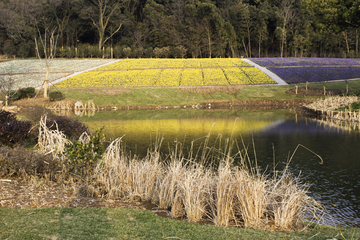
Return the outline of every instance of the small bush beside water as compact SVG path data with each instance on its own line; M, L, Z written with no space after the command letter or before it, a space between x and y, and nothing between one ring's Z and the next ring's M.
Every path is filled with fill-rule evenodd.
M66 145L64 152L59 155L64 158L63 164L64 163L67 171L83 176L88 175L92 173L96 165L101 158L105 150L103 143L105 136L101 134L102 130L100 129L95 132L96 133L89 136L85 133L85 137L82 138Z
M52 91L49 93L49 97L50 101L57 101L65 99L65 95L62 92L58 91Z
M16 120L16 118L15 114L5 111L0 111L0 124L3 124L8 123L12 121Z
M354 112L355 111L359 111L360 109L360 102L354 102L348 106L344 107L338 108L338 110L343 111L347 110L348 111Z
M4 145L12 145L20 143L26 140L29 136L29 132L33 124L29 121L18 121L14 115L10 113L5 111L1 111L0 114L0 143Z
M61 131L70 139L78 139L85 131L88 135L89 134L89 130L87 126L79 120L70 118L71 117L63 116L54 116L47 120L46 122L46 126L51 130L55 130L56 128L60 131Z
M26 87L28 88L20 88L19 90L15 91L10 95L12 96L11 99L14 100L18 100L27 98L31 98L34 97L35 93L35 88L31 87Z

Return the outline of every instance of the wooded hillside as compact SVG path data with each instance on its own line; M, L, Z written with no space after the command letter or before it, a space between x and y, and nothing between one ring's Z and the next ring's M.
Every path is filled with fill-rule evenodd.
M57 57L114 57L118 58L131 57L194 57L198 58L219 57L335 57L359 58L360 0L208 0L0 0L0 55L11 57L36 57L35 41L49 36L54 30L57 37Z

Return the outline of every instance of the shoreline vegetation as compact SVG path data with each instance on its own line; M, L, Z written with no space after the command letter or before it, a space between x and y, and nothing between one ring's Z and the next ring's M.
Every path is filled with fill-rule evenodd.
M1 184L15 179L39 188L46 188L47 184L53 184L63 189L73 189L73 194L95 198L105 198L112 202L118 199L130 202L150 202L156 204L160 210L167 212L170 217L184 221L177 221L160 218L147 211L127 209L104 209L44 208L28 210L0 209L0 217L5 220L0 223L0 238L71 238L87 234L83 231L93 225L93 236L100 238L118 238L129 239L145 237L156 238L204 239L215 236L221 239L257 238L262 239L322 239L327 238L356 239L360 238L360 229L325 226L315 224L322 216L324 210L316 200L308 196L309 186L290 173L287 168L268 172L260 172L256 165L256 159L251 159L246 151L233 151L239 143L235 143L230 139L219 139L219 143L225 150L217 149L204 143L203 151L195 153L186 159L179 144L164 160L158 151L161 139L148 152L148 156L143 159L129 158L121 148L121 138L117 139L105 150L102 141L101 130L91 134L84 134L78 139L69 139L57 128L49 129L42 118L36 138L38 142L36 150L19 150L19 145L14 145L9 148L1 147L0 156ZM66 96L65 101L51 102L41 98L20 100L13 103L24 109L35 104L55 109L74 109L77 101L79 110L113 109L135 109L180 108L184 106L188 108L214 109L221 108L255 108L268 107L293 108L326 98L338 90L344 93L347 88L354 92L360 90L360 79L348 83L338 82L319 84L311 84L312 94L308 92L296 94L294 89L305 89L303 85L273 86L253 86L166 88L74 88L60 89ZM41 218L50 220L49 229L44 229L44 223ZM209 221L216 226L194 224L190 222L203 223ZM28 215L35 217L33 222L25 224ZM232 164L235 157L241 159L241 164L237 165ZM220 162L218 166L208 164L214 161ZM183 229L194 229L191 234ZM326 86L326 96L322 93ZM61 223L60 227L52 223ZM178 231L169 231L171 227Z
M308 196L309 185L301 182L301 178L295 177L286 169L261 173L256 165L256 160L250 159L246 150L231 154L235 143L230 139L219 139L219 144L225 146L225 150L217 149L206 145L206 139L202 150L189 159L185 159L180 145L163 161L159 151L160 139L154 145L153 149L149 149L148 156L143 159L129 158L121 147L121 137L110 144L99 161L90 169L75 160L69 162L62 149L70 142L61 131L47 129L44 118L41 119L39 131L39 152L48 153L46 158L39 159L37 163L21 166L12 174L29 183L35 189L46 189L47 184L53 184L73 190L75 194L92 198L101 197L113 201L123 200L130 203L151 202L158 206L153 212L140 210L99 208L93 209L62 208L41 208L34 210L0 209L4 224L0 224L1 238L18 237L46 238L50 236L62 239L76 236L80 232L89 237L85 231L89 225L95 228L89 232L105 238L112 237L131 240L135 236L140 237L205 239L210 237L202 231L209 231L217 235L217 239L247 239L251 238L264 239L319 239L328 238L357 239L360 235L360 229L324 226L313 223L310 221L321 221L324 210L316 200ZM79 137L86 144L96 144L92 135ZM154 216L156 210L168 213L167 219ZM29 214L34 217L30 224L23 223ZM240 165L232 164L235 157L242 159ZM43 229L44 221L50 221L48 230ZM168 232L164 225L178 230ZM210 163L215 161L220 161L218 168ZM185 233L183 229L194 229L193 233ZM60 222L62 226L56 226L55 222ZM65 226L73 226L65 231ZM183 221L175 221L168 218L178 219ZM201 161L194 161L198 156ZM2 160L5 155L2 149ZM201 223L195 225L190 222ZM19 229L18 223L22 223Z

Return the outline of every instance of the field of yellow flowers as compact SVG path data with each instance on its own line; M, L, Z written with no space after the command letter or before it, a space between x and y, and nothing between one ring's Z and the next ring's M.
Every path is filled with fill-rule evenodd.
M251 65L240 59L226 58L228 59L126 59L76 76L65 80L55 85L58 88L81 87L112 87L116 86L129 87L140 87L157 86L161 87L190 86L231 85L254 84L275 84L277 83L260 70L251 66Z

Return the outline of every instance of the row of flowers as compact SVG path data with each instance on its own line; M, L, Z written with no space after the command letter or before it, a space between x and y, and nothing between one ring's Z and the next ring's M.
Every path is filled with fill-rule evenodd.
M264 67L288 66L360 66L360 59L352 59L330 58L251 58L250 60Z
M215 85L244 84L276 84L276 82L274 81L260 70L256 68L188 68L184 69L157 69L139 70L117 71L95 71L87 72L65 80L54 85L59 88L80 87L104 87L121 86L125 87L146 86L192 86Z
M344 67L340 66L338 67L282 67L284 68L278 67L271 67L268 69L276 74L285 81L290 84L302 83L309 82L316 82L336 80L356 79L360 79L360 67Z
M240 59L224 58L217 58L213 59L127 59L96 69L99 70L117 70L140 69L149 69L162 68L160 69L169 68L198 68L221 67L251 67L251 65Z

